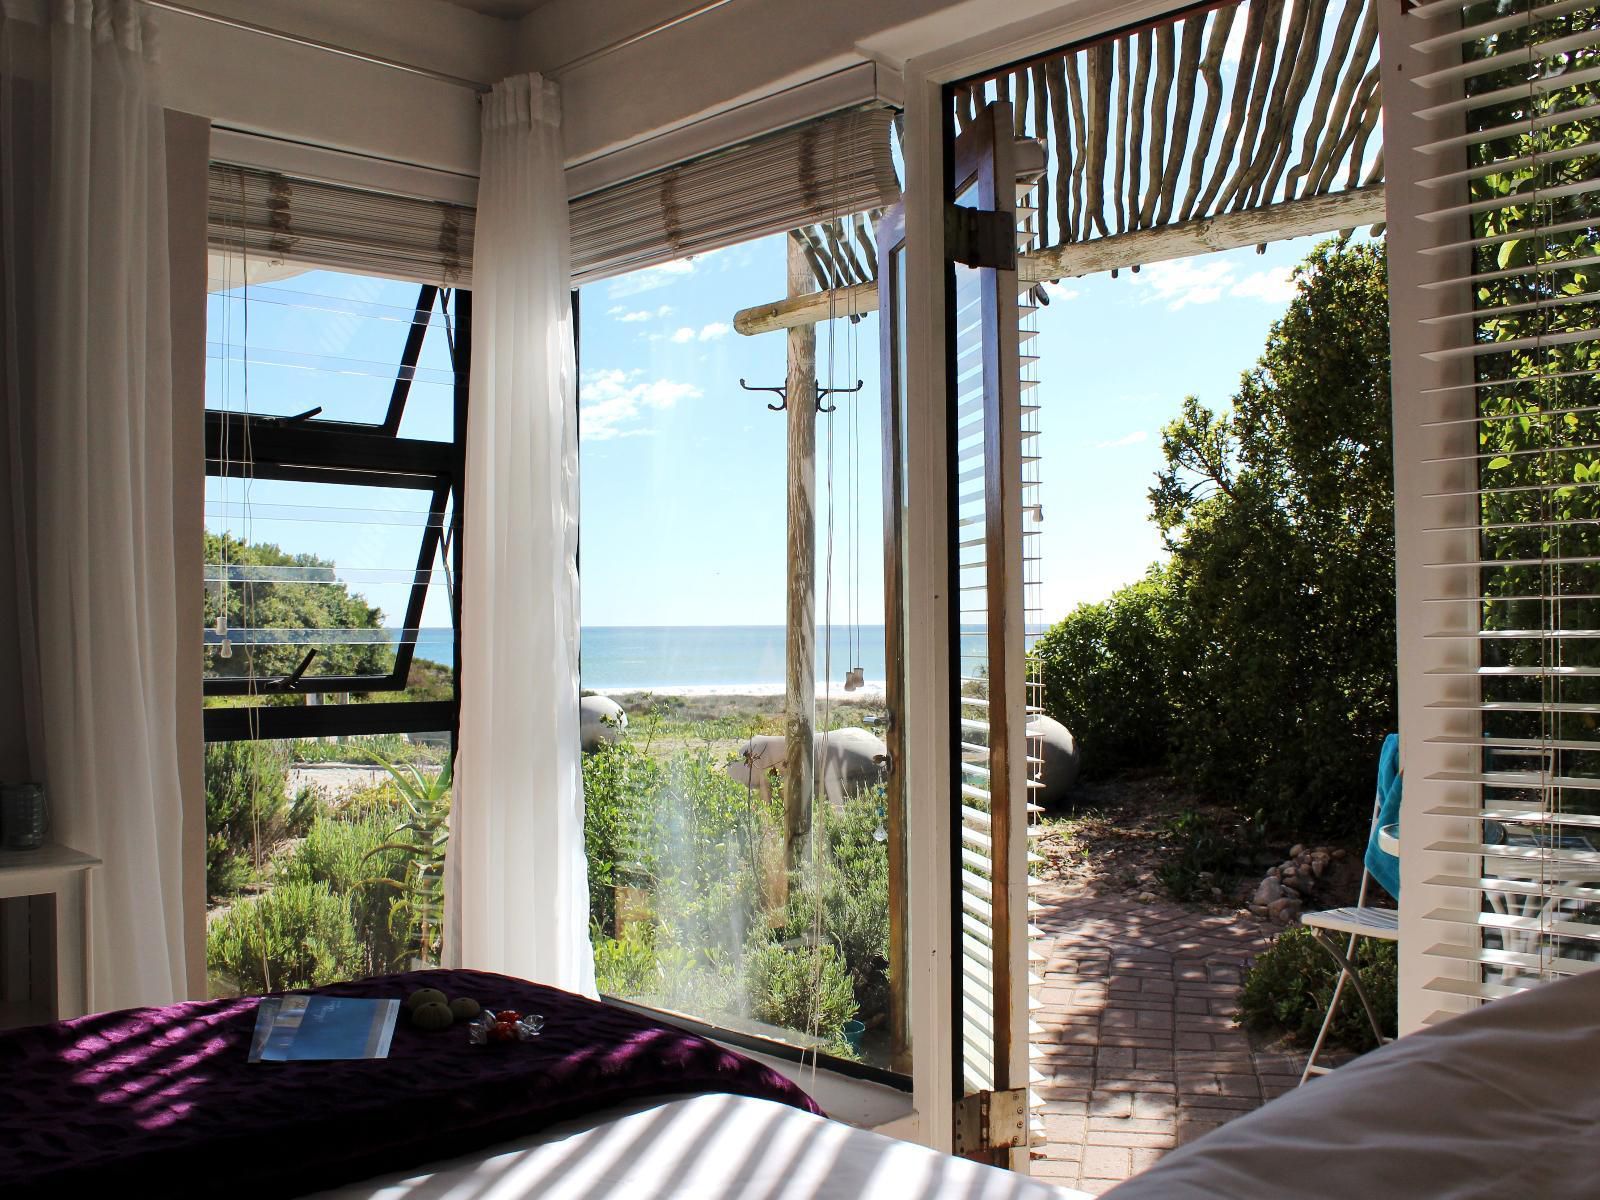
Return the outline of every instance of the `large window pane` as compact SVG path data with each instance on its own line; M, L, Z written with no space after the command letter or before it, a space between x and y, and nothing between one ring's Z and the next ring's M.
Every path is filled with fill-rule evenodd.
M244 994L311 986L438 962L442 916L443 864L450 797L449 732L294 740L212 742L206 748L208 975L212 995Z
M889 942L890 890L882 751L885 669L877 318L817 326L817 371L822 387L865 387L826 399L836 410L816 416L816 707L813 718L824 761L798 860L790 871L783 775L785 628L789 567L786 548L787 416L767 409L778 397L740 388L784 384L786 334L741 337L730 329L736 310L782 297L786 278L786 240L779 236L586 287L580 297L583 626L582 685L622 708L625 726L605 700L591 697L585 766L588 849L597 974L602 992L740 1031L886 1066L891 1063ZM850 669L858 668L867 686L845 688Z

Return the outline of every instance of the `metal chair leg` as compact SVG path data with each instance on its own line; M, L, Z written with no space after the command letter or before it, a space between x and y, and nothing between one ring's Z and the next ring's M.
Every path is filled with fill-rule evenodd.
M1346 976L1345 972L1341 970L1327 1010L1300 1080L1300 1084L1304 1085L1313 1074L1323 1073L1317 1070L1317 1060L1321 1052L1336 1015L1339 1009Z
M1329 938L1324 938L1322 930L1314 930L1314 937L1335 960L1341 968L1342 974L1341 978L1348 977L1355 989L1363 1007L1376 1042L1381 1046L1385 1040L1378 1018L1362 983L1357 969L1351 960L1357 935L1352 935L1348 952L1342 954Z

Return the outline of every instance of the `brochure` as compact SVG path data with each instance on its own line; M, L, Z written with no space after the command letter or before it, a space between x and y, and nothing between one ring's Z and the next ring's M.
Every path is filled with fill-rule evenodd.
M385 1000L320 996L290 996L264 999L259 1006L249 1061L293 1061L370 1059L387 1058L400 1004L398 999Z

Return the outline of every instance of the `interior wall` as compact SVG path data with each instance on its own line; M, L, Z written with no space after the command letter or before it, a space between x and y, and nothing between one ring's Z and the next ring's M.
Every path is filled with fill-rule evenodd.
M479 103L470 89L164 10L154 10L169 108L208 116L216 125L388 159L477 176ZM196 7L263 26L468 78L491 82L510 72L514 25L436 0L278 0L266 4L244 0L187 0Z
M578 163L735 108L784 89L865 62L874 62L894 77L909 59L1028 21L1056 20L1065 7L1057 0L815 0L799 7L786 0L739 0L567 70L566 65L667 18L657 0L619 0L600 6L588 0L552 0L522 20L517 33L516 69L541 71L558 79L563 89L564 134L568 164ZM694 7L681 2L678 12Z
M202 117L168 111L166 125L168 193L173 416L174 536L178 604L175 616L178 649L177 728L182 814L184 920L189 996L205 997L206 828L202 717L202 651L198 632L204 625L202 578L204 501L204 412L207 260L206 243L207 171L210 155L210 122Z

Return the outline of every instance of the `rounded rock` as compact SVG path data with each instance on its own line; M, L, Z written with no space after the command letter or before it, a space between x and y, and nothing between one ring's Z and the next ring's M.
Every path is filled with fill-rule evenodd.
M453 1023L454 1017L448 1004L437 1002L428 1002L418 1006L410 1012L413 1026L426 1031L435 1031L449 1028Z
M448 999L442 991L434 988L423 988L412 993L406 998L404 1006L408 1011L413 1012L422 1005L434 1003L444 1006L448 1004Z

